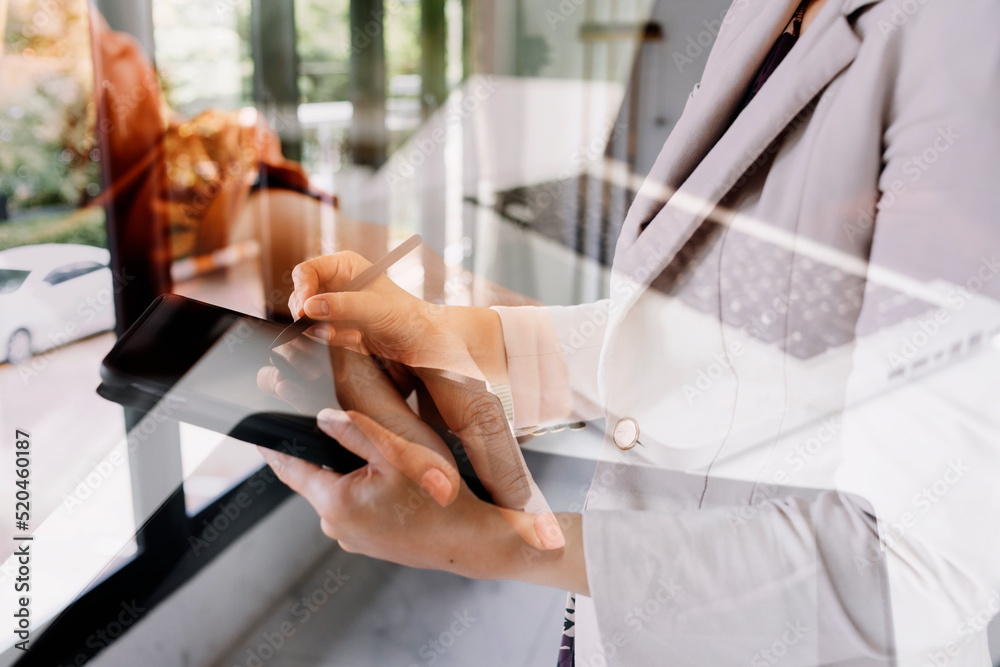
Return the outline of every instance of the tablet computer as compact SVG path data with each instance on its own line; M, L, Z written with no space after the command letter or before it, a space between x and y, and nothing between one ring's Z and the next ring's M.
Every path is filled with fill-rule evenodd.
M164 416L221 433L242 441L287 453L344 474L365 465L364 460L347 450L319 428L314 415L302 415L284 401L257 387L257 374L262 367L270 364L272 344L285 327L279 324L181 296L169 294L159 296L118 341L102 362L99 395L122 405L147 411L159 406ZM479 498L490 500L488 495L469 464L460 440L452 433L436 429L455 455L462 477ZM333 377L329 374L309 386L326 407L338 407ZM326 346L307 339L301 343L316 346L326 357Z
M292 406L257 387L257 372L269 362L270 344L283 329L282 325L177 295L165 294L157 298L137 321L122 335L102 362L99 395L122 405L147 411L159 405L166 416L234 437L239 440L288 453L340 472L350 472L365 463L319 429L314 416L300 415ZM336 407L336 396L331 377L327 391L331 407Z

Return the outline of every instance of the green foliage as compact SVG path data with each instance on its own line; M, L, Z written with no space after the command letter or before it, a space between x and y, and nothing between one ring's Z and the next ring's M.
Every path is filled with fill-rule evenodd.
M355 37L349 33L349 0L295 0L297 35L297 49L300 66L299 87L302 101L307 103L348 100L350 92L350 57ZM420 3L412 0L388 0L384 4L384 37L387 81L400 74L415 74L419 72L420 54Z
M75 0L56 5L22 0L13 0L10 5L5 41L5 54L0 60L0 86L4 93L0 98L0 194L8 197L11 212L49 205L74 204L98 192L99 165L95 162L92 93L92 74L86 4Z
M165 99L171 107L185 117L192 117L207 109L232 110L252 102L252 63L250 55L249 26L250 0L153 0L153 16L156 62Z
M351 43L349 32L349 0L295 0L295 11L297 30L297 49L300 73L298 81L302 102L321 102L345 100L349 98L350 79L349 74Z
M0 106L0 193L9 197L12 210L32 208L38 206L78 203L88 189L95 195L99 176L99 165L91 159L87 139L86 102L80 98L81 92L75 81L58 72L48 72L40 75L34 82L20 87L16 99Z
M219 72L239 71L242 103L253 104L253 64L252 60L250 0L153 0L157 34L157 60L169 88L165 93L172 106L190 115L210 104L218 95L219 83L200 64L214 61ZM352 39L350 31L350 0L294 0L300 97L303 103L348 100L350 93L350 62ZM419 70L420 48L420 3L415 0L386 0L384 8L387 79L399 74L416 74ZM235 49L225 46L235 41L240 45Z
M391 80L394 75L419 73L421 49L420 43L421 11L419 2L386 2L387 9L385 25L386 29L385 39L386 53L387 79Z
M47 243L70 243L103 247L107 247L107 241L104 209L94 206L90 206L68 212L39 214L26 218L0 223L0 250L26 245L33 245Z

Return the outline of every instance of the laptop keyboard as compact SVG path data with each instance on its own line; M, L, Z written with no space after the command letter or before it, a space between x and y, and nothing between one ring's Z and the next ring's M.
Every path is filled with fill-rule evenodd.
M723 322L764 343L773 344L798 359L809 359L851 342L858 336L864 336L930 311L933 305L837 268L799 255L750 235L731 229L724 236L720 225L706 224L696 232L654 284L698 311L721 318ZM719 272L718 255L720 247L724 247L726 262L723 271ZM720 304L720 286L727 299ZM860 321L863 303L867 310Z
M724 236L720 225L703 224L652 286L676 297L698 311L721 318L723 322L765 343L774 345L800 360L811 359L862 337L934 310L934 305L811 259L731 228ZM512 189L497 194L496 210L510 220L572 248L579 253L609 266L613 258L614 244L634 193L596 178L575 178ZM726 263L724 272L718 271L719 244L724 244ZM725 303L719 304L720 287L727 296Z
M571 248L579 254L607 266L612 264L615 246L627 212L636 193L617 184L587 175L583 175L527 186L519 187L497 193L494 206L498 213L512 222Z

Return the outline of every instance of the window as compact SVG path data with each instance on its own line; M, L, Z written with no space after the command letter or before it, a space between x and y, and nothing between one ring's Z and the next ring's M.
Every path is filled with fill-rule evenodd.
M9 294L17 291L24 282L30 273L30 271L7 269L0 269L0 295L5 294Z
M107 267L97 262L87 261L82 261L62 266L52 271L44 278L44 282L54 286L67 281Z
M156 76L142 77L143 86L93 86L86 1L0 0L7 21L0 70L0 113L0 218L0 248L59 242L111 248L115 323L87 337L46 348L31 334L26 364L0 366L5 401L17 414L54 429L32 436L54 443L98 443L100 447L63 452L50 461L52 497L44 500L49 515L64 514L50 529L79 566L59 598L36 605L36 619L63 613L36 642L38 664L71 664L100 650L87 637L119 613L124 593L149 609L286 497L253 448L224 436L168 420L140 439L150 415L120 407L93 394L102 358L120 334L162 290L142 259L157 257L177 293L256 315L266 314L283 271L341 238L359 234L336 220L353 215L376 226L389 220L398 228L370 235L369 254L382 255L387 244L417 230L450 267L471 267L474 234L491 232L500 223L474 196L488 178L471 163L556 131L576 151L592 125L605 128L604 117L578 111L596 104L588 91L552 83L549 78L571 78L582 58L549 59L545 40L577 41L576 29L551 30L542 8L525 2L476 5L469 0L290 0L131 0L94 2L114 29L132 33L157 64ZM155 118L154 128L168 127L156 211L169 216L166 226L138 241L121 236L127 214L97 200L112 168L92 100L103 95L123 122ZM242 164L243 147L262 146L302 165L310 183L342 197L340 214L319 198L300 203L303 217L317 222L301 239L292 226L268 228L280 195L264 200L265 182ZM524 89L546 106L548 124L476 145L476 135L503 124L474 111L494 89L461 87L479 56L490 74L546 76ZM442 175L437 206L402 190L397 197L369 200L366 188L398 148L407 146L387 176L413 171ZM248 487L255 501L219 538L198 541L229 500ZM220 228L203 223L216 192L255 183L244 208L225 210ZM97 274L102 262L63 261L44 278L54 286ZM597 41L587 62L613 80L627 59L601 56L604 41ZM443 134L431 134L432 157L411 145L435 114ZM423 293L431 300L467 287L443 278ZM114 532L98 544L90 529L101 516L113 518ZM543 155L542 166L530 165L543 175L561 174L567 163ZM2 293L14 292L26 278L11 271L0 275ZM473 49L474 26L492 30L494 23L513 34L490 33ZM105 461L119 461L111 478L89 477ZM294 252L278 257L268 242L285 241ZM63 438L54 427L73 422L74 438ZM52 385L71 400L51 405ZM505 81L501 96L522 94ZM79 303L70 299L65 312L77 313ZM260 120L273 135L255 134ZM167 238L164 248L140 247ZM60 359L76 355L81 363L68 365ZM59 503L68 494L72 512ZM506 168L491 172L503 181ZM590 10L573 15L579 23Z
M93 106L93 76L87 0L67 0L58 3L35 0L5 0L0 3L0 265L0 348L0 371L0 399L5 427L26 429L32 438L31 532L55 552L69 554L60 568L58 583L32 596L33 626L38 628L53 618L105 572L111 572L132 558L137 549L129 461L123 454L126 430L121 408L95 395L101 360L115 342L114 286L108 264L105 210L99 203L101 166ZM8 582L11 571L11 526L0 526L0 580ZM9 633L0 642L0 650L8 648Z

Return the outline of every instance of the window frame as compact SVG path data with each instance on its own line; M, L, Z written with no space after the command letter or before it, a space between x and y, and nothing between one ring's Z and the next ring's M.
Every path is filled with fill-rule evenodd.
M88 662L114 641L95 640L96 633L116 622L125 603L139 609L137 622L186 583L293 494L266 465L262 466L191 516L187 512L183 480L179 470L181 450L179 423L167 422L158 427L156 437L142 444L160 451L149 458L137 455L130 447L129 461L133 485L133 506L138 517L149 516L136 531L137 551L125 564L111 564L95 578L95 584L67 606L33 640L29 651L15 664L22 666L62 664L79 665ZM263 0L251 0L251 13L256 107L262 111L297 103L297 52L294 35L286 34L278 47L285 50L279 63L268 57L274 46L265 40ZM360 129L352 122L355 164L381 165L388 147L388 134L384 126L385 88L385 59L382 30L378 30L378 47L351 51L352 105L382 113L382 129L373 140L358 141ZM113 29L132 34L153 61L152 0L92 0ZM117 287L115 294L116 333L120 337L148 304L169 288L156 281L164 279L151 273ZM115 275L125 274L121 242L122 220L116 220L113 200L104 200L110 268ZM376 19L382 21L382 0L351 0L350 25L352 32ZM123 407L126 431L130 431L146 417L144 411ZM299 132L286 130L282 138L283 149L294 156L298 151ZM165 476L178 475L181 483L162 501ZM280 18L294 26L294 0L285 0L285 11ZM471 63L471 48L466 31L463 44L463 63L467 70ZM425 75L443 67L440 57L420 65ZM291 71L294 88L281 88L280 79ZM156 499L156 511L142 512L141 504ZM110 191L106 166L102 161L103 190ZM177 469L172 473L157 465L164 458ZM213 529L218 519L227 522L224 530ZM234 519L231 509L234 502L242 509ZM443 15L445 2L432 3ZM246 504L245 494L253 500Z
M19 666L83 665L112 643L95 637L118 619L124 604L133 604L138 613L130 627L185 584L292 494L265 464L191 516L187 511L183 481L149 513L141 507L144 487L162 491L165 472L155 464L164 457L180 462L180 430L178 422L167 422L158 427L156 437L144 441L146 457L129 448L129 460L133 489L133 507L138 517L149 516L136 531L137 553L125 563L111 563L94 580L94 584L66 607L33 638L28 650L15 664ZM114 29L129 32L152 54L151 0L96 0L96 4ZM116 333L120 338L140 311L164 291L163 285L137 280L121 285L115 294ZM122 221L117 220L112 201L105 201L106 225L110 260L107 266L116 275L125 275L120 234ZM143 420L146 411L123 407L126 432L130 432ZM225 512L242 494L249 494L253 502L240 504L241 510L236 518ZM225 519L227 528L210 536L205 534L220 517ZM109 191L106 172L102 174L105 191Z

